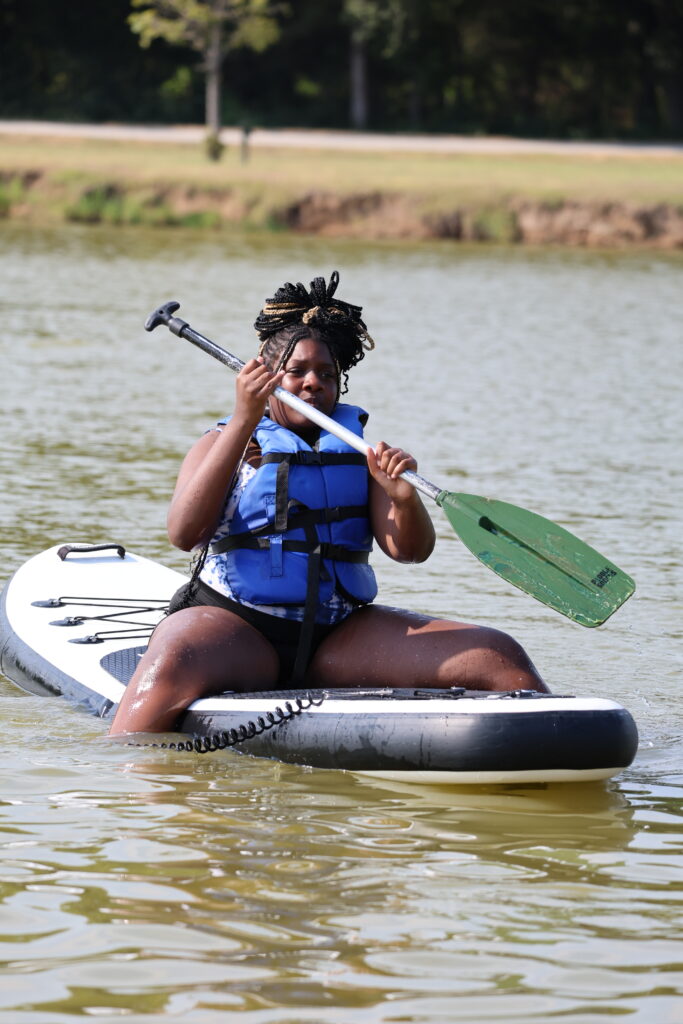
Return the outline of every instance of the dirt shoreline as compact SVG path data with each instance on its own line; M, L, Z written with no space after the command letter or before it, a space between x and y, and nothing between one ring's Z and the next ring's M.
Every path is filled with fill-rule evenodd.
M442 202L438 209L430 208L428 196L378 190L348 193L322 190L304 191L299 197L283 202L270 202L265 188L259 191L228 187L168 184L146 185L110 180L69 183L45 170L0 171L0 218L37 223L74 222L96 224L218 229L241 225L310 235L376 240L412 240L443 239L466 242L499 242L519 244L622 248L641 247L673 250L683 248L683 206L672 203L639 204L635 202L569 199L549 201L518 197L475 205Z
M407 196L376 193L364 195L340 196L328 193L312 192L277 213L289 230L310 234L376 239L448 239L466 242L503 242L538 245L546 244L597 247L647 246L670 249L683 248L683 210L671 204L638 205L619 202L584 202L573 200L550 202L515 199L489 206L455 206L451 209L434 213L423 213Z

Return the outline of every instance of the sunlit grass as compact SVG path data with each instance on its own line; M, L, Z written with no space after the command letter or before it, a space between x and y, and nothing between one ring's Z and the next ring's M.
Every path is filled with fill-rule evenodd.
M538 200L593 200L641 203L683 203L683 157L643 154L602 156L569 155L464 155L252 148L248 163L241 162L239 146L228 147L220 163L207 162L201 146L172 144L0 136L0 172L42 171L41 188L71 191L70 202L83 186L114 182L122 186L179 185L208 189L233 190L249 199L250 204L265 202L272 207L318 189L342 194L380 192L406 194L426 208L437 210L459 204L501 203L517 197Z

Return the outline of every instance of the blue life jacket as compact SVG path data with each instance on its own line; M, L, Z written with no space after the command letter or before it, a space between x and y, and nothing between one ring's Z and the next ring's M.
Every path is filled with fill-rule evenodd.
M322 430L314 449L296 434L264 417L253 432L262 454L260 466L245 487L229 526L229 534L211 544L211 552L222 557L228 583L235 597L258 605L297 604L309 606L329 600L335 590L361 604L371 602L377 594L375 575L367 560L373 542L368 509L368 472L366 458L332 434ZM331 419L361 436L368 415L358 407L337 404Z

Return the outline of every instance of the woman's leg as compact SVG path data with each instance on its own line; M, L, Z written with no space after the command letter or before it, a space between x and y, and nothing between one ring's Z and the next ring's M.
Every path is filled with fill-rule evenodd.
M368 606L353 613L320 645L312 661L307 679L309 685L348 687L356 686L433 687L463 686L468 689L497 691L527 689L548 692L547 687L524 650L514 639L498 630L441 619L381 606Z
M150 731L162 732L173 729L178 717L187 706L198 698L227 690L266 689L276 686L279 670L279 659L270 643L252 626L231 612L218 607L199 606L182 609L163 619L154 632L149 645L126 689L111 726L110 734Z

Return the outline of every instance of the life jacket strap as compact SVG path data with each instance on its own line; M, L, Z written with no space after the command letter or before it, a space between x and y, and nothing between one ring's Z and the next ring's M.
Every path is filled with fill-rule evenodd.
M287 461L283 461L278 464L276 472L276 487L274 524L276 532L284 533L287 529L288 521L288 515L290 504L288 496L289 492L289 473L290 463Z
M314 525L310 524L306 528L307 543L309 547L309 554L307 568L307 575L306 598L304 609L304 613L291 680L291 685L298 687L303 683L311 657L312 646L317 609L322 563L322 551L323 545L319 540Z
M280 542L283 550L304 553L311 555L319 551L321 559L327 559L361 564L369 562L369 551L354 551L342 546L326 542L320 542L316 534L309 539L300 541L290 540L284 540ZM270 538L257 536L251 533L244 533L223 538L211 545L212 554L222 554L236 549L269 550L271 546Z
M284 532L288 527L289 476L290 466L294 465L307 466L315 466L366 465L367 459L359 453L341 453L310 451L299 451L295 452L272 452L261 456L261 465L272 464L277 464L276 477L275 514L274 523L276 532Z
M289 465L321 466L340 465L367 465L367 460L365 456L359 453L351 452L347 453L339 452L297 451L292 453L284 452L271 452L261 456L261 465L279 463L285 463Z
M312 525L337 523L346 519L368 517L368 505L358 505L340 506L318 509L305 509L300 506L295 506L294 512L290 511L287 529L291 530Z
M244 536L266 536L300 528L305 529L311 525L336 523L349 518L362 518L367 516L367 505L339 506L321 509L308 509L291 500L287 507L287 514L284 529L280 530L276 527L277 515L272 527L269 523L262 527L244 534ZM224 546L227 538L210 545L213 554L223 553L231 548Z

